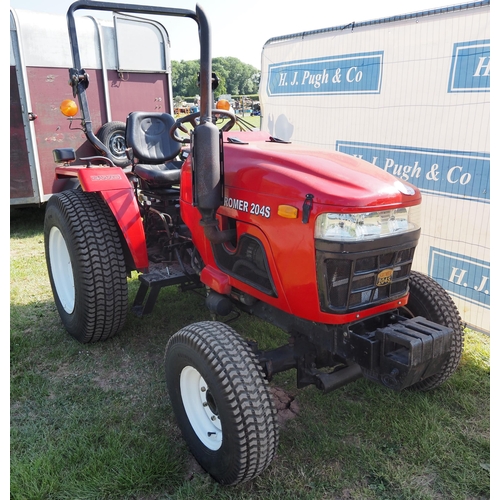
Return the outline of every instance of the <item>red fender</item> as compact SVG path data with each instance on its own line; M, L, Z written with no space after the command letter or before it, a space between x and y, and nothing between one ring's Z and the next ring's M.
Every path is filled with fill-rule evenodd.
M145 273L148 269L149 263L146 244L145 234L139 207L132 188L127 189L123 189L108 191L101 191L101 194L114 214L130 251L137 270Z
M129 180L123 170L117 167L87 167L56 167L57 174L66 176L70 175L78 177L83 190L87 192L99 192L110 208L118 223L132 256L136 269L142 272L147 271L149 264L145 234L139 207Z

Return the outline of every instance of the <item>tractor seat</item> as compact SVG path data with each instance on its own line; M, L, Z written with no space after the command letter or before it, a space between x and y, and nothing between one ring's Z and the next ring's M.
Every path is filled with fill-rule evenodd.
M180 154L181 144L170 137L169 131L175 121L171 114L154 112L133 112L128 115L125 132L127 147L131 148L135 163L133 169L135 174L151 187L157 188L170 187L180 182L180 168L183 161L172 161Z

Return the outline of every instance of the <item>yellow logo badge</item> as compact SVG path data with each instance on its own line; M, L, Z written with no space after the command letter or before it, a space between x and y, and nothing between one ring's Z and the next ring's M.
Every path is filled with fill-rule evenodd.
M393 269L388 269L381 271L377 276L376 286L380 287L383 286L390 284L392 281L393 273Z

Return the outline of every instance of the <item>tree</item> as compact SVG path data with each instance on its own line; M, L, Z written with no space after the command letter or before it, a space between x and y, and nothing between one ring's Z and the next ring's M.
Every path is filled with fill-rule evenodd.
M230 94L234 95L249 94L254 94L258 93L260 78L260 71L251 65L243 63L238 59L234 57L221 57L213 59L212 64L213 71L217 74L219 81L219 86L214 93L216 97L221 94ZM172 61L172 87L174 96L193 96L199 93L198 81L199 65L199 60L187 61Z
M199 68L199 62L192 60L194 61L180 61L182 62L172 61L172 87L174 96L180 95L183 96L193 96L199 92L197 84Z

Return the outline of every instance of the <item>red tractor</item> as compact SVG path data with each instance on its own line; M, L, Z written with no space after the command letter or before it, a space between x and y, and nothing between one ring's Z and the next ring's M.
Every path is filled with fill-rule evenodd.
M212 74L209 25L205 12L197 6L196 11L82 0L71 5L67 15L75 68L70 69L70 81L82 112L82 128L101 156L80 159L81 165L72 165L77 156L72 148L54 150L57 178L77 178L78 188L53 195L47 203L45 221L45 252L54 299L66 330L83 344L108 339L122 329L128 309L127 276L138 270L140 286L132 308L139 317L149 313L162 286L180 285L183 291L199 287L206 290L206 305L215 316L224 319L235 309L257 316L290 334L287 345L264 351L221 321L205 321L186 326L169 338L165 358L166 381L170 400L182 433L196 459L213 478L223 484L234 484L255 478L271 463L279 442L276 413L267 382L276 373L296 368L298 388L312 384L324 391L331 391L363 376L393 389L430 390L445 382L458 367L462 350L463 328L456 306L442 287L428 277L410 269L420 233L419 206L422 200L418 190L365 161L332 151L308 150L258 131L237 130L238 119L228 111L213 108L213 89L218 79ZM107 147L92 133L86 93L89 82L80 60L73 15L77 8L188 17L198 22L201 46L200 69L201 111L176 120L169 114L134 112L128 116L125 135L131 167L114 167Z

